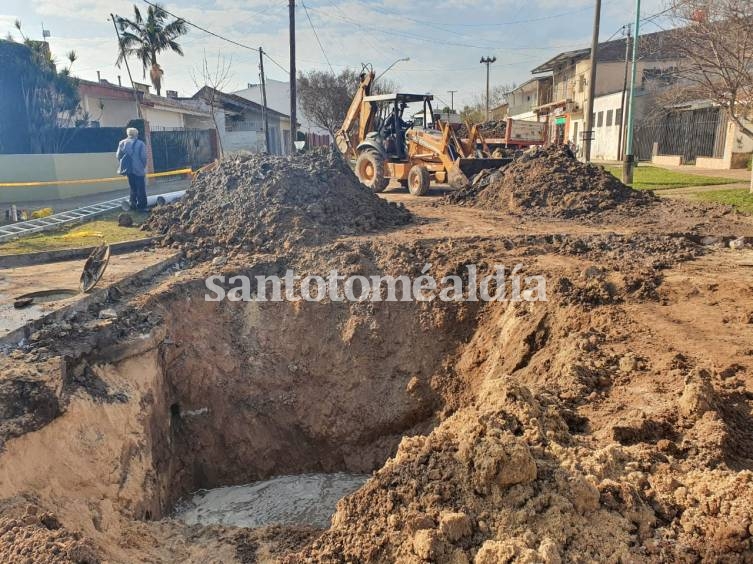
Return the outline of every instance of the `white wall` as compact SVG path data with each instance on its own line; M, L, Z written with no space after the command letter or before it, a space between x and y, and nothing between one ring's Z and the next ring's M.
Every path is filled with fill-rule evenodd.
M537 121L537 114L532 111L527 111L525 112L514 115L510 115L509 117L516 120L524 120Z
M592 144L591 155L594 160L619 160L618 150L620 135L620 123L617 119L617 115L622 103L622 91L612 94L595 98L594 111L597 117L594 123L594 140ZM598 126L600 114L602 117L602 127ZM608 125L608 116L611 111L611 125Z
M161 128L165 127L172 128L180 128L185 127L182 113L147 107L142 107L144 117L149 123L151 128Z
M260 152L264 150L264 142L263 135L255 131L234 131L226 132L221 137L223 150L226 154L239 151Z
M215 117L223 152L227 154L240 151L260 152L264 150L264 139L263 132L253 131L227 131L225 125L225 115L224 110L218 109L215 113Z
M125 127L130 120L138 118L138 112L135 101L101 98L87 95L82 98L82 108L87 112L90 120L99 122L101 127Z
M290 96L289 83L285 82L267 79L266 83L267 99L268 107L287 116L290 114ZM329 136L329 132L325 129L318 127L300 110L300 102L297 111L297 120L300 125L300 131L305 133L308 132ZM253 85L250 87L233 93L237 95L260 104L262 103L262 95L260 85Z
M735 123L734 128L734 132L732 136L732 152L739 153L747 153L753 151L753 139L741 132ZM753 123L743 120L747 128L753 129Z
M538 106L538 95L539 81L534 81L521 86L509 93L507 97L508 105L508 115L514 119L529 119L533 115L532 108Z
M42 186L5 187L0 188L0 204L23 202L52 200L100 193L127 188L127 179L116 174L117 163L114 152L102 153L4 155L0 155L0 183L70 181L92 179L106 179L101 182L86 184L75 183L49 184Z

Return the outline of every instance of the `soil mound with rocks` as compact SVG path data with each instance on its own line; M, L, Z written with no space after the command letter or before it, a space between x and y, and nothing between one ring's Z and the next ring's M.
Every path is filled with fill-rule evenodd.
M506 134L506 121L501 120L499 121L491 121L479 124L479 129L483 137L491 139L504 138ZM463 123L457 129L456 134L464 138L469 137L469 131L467 125Z
M155 209L147 223L147 228L164 235L163 244L181 247L189 258L205 258L216 249L267 252L287 250L297 245L316 245L342 235L353 235L406 224L411 220L411 214L403 206L385 201L361 184L348 164L339 154L331 150L317 150L292 158L256 154L239 155L222 161L212 170L198 174L184 197L177 203Z
M652 194L631 189L601 167L578 161L567 146L551 146L544 148L535 148L526 152L510 164L497 170L484 170L474 177L470 187L447 196L446 203L521 214L563 218L569 218L593 214L623 206L640 207L657 200Z

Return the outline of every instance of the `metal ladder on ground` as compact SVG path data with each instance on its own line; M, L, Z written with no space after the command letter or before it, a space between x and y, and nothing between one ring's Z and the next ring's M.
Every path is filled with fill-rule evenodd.
M0 226L0 242L59 228L65 225L85 221L114 210L120 209L123 203L128 201L127 197L111 200L66 211L41 218Z

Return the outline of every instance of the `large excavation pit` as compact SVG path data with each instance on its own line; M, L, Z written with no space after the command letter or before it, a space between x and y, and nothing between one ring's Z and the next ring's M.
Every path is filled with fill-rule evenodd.
M176 286L151 304L160 321L150 332L65 361L57 381L42 383L36 393L62 389L58 415L36 429L6 443L0 468L0 497L25 496L101 546L111 546L113 532L137 523L173 518L189 524L221 524L252 527L271 524L299 525L327 528L338 498L354 491L394 453L403 436L430 433L445 402L435 390L448 373L447 359L465 337L462 322L443 334L428 324L427 311L414 303L355 304L227 302L205 302L203 280ZM205 497L204 510L191 514L187 509ZM116 549L109 555L116 560L130 558ZM232 502L234 497L246 504L241 508ZM235 486L240 489L209 491Z

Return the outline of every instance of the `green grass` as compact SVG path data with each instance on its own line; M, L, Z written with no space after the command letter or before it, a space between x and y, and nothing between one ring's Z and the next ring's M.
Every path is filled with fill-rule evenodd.
M739 183L739 180L727 178L704 176L693 174L673 171L653 166L638 166L634 172L634 182L632 186L637 189L648 190L657 190L695 186L719 185L735 183ZM622 173L622 167L618 166L605 167L608 172L621 179Z
M696 198L707 201L716 202L733 206L743 212L753 214L753 196L748 189L729 189L727 190L716 190L708 192L700 192L694 195Z
M103 241L109 244L149 237L148 233L140 230L138 226L143 222L148 214L137 212L129 212L134 221L134 227L118 227L118 215L123 212L113 212L92 221L63 229L34 235L0 244L0 254L18 254L67 249L71 249L97 246Z

